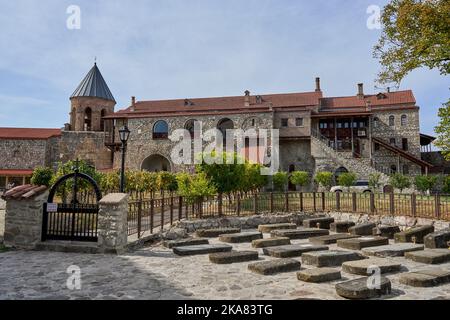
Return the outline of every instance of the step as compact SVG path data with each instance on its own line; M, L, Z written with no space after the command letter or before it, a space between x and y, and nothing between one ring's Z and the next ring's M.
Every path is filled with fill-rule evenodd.
M301 244L299 245L289 245L273 247L265 248L264 247L263 251L265 255L277 258L285 258L300 257L303 253L315 251L324 251L328 250L328 246L319 246L308 244Z
M209 244L209 240L208 239L198 238L187 238L189 239L169 240L163 241L162 245L167 248L172 249L175 247L199 245Z
M351 239L338 240L337 242L337 246L343 248L353 250L361 250L364 248L368 247L372 247L384 245L388 245L389 243L389 239L384 237L372 236L374 237L363 237Z
M400 257L406 255L404 253L417 251L424 250L424 246L419 244L405 243L396 243L398 244L387 245L374 247L364 248L362 251L363 254L370 256L381 257L381 258L390 257Z
M365 224L360 224L353 227L349 228L349 233L353 235L368 236L374 235L373 234L373 229L376 228L376 224L374 223L363 223Z
M361 260L366 258L358 253L355 252L331 250L329 251L323 251L303 253L302 257L302 261L304 264L311 265L318 267L334 267L341 266L344 262L348 261Z
M331 268L316 268L314 269L310 269L301 271L297 273L297 276L298 280L311 283L320 283L333 281L341 279L341 274L340 270Z
M291 244L290 239L286 237L281 237L277 238L273 238L265 239L253 240L251 245L255 248L262 248L278 246L287 245Z
M210 262L217 264L228 264L245 262L257 260L259 259L259 255L257 251L230 251L232 252L227 252L213 253L209 255L209 258Z
M445 263L450 261L450 250L448 249L426 249L428 250L414 252L410 252L405 254L406 259L409 259L416 262L427 264L438 264Z
M424 237L429 234L434 232L434 226L428 225L426 226L420 226L412 228L403 232L397 233L394 236L395 242L405 243L406 242L413 242L421 244L425 243L424 242Z
M297 225L292 223L284 223L280 224L275 224L259 225L258 227L258 231L264 233L269 233L274 230L291 229L297 229Z
M36 244L35 250L40 251L60 252L69 253L76 253L95 254L103 253L96 242L89 242L67 241L55 241L51 240L49 241L41 242ZM119 252L107 252L115 254Z
M173 252L178 255L182 256L201 255L206 254L222 252L230 252L233 248L232 246L220 244L209 244L207 245L199 245L191 246L177 247L173 248Z
M407 273L401 275L399 279L400 283L406 285L416 287L434 287L445 284L450 283L450 270L446 269L436 268L429 268L421 270Z
M271 237L286 237L291 239L292 240L296 240L307 239L311 238L325 235L329 235L329 231L324 229L299 229L295 230L273 230L271 233Z
M335 222L330 224L330 231L332 231L338 233L348 233L348 229L351 227L355 226L355 223L350 221L341 221L339 222Z
M449 248L450 246L449 241L450 243L450 228L443 230L426 235L424 238L425 247L428 248L432 249L445 248Z
M377 236L386 237L390 239L394 239L394 236L395 234L400 232L401 231L399 227L397 226L389 226L384 225L376 227L372 231L372 235Z
M220 241L227 243L242 243L251 242L258 239L263 239L263 236L261 232L243 232L245 233L227 234L221 235L219 238Z
M380 297L380 296L390 294L392 289L390 280L385 277L381 277L379 286L373 287L370 284L370 277L366 277L339 283L335 285L336 293L340 296L349 299L368 299Z
M369 258L371 259L366 259L358 261L347 261L342 264L342 270L345 272L358 275L369 276L373 274L374 270L373 268L375 267L379 268L381 274L388 273L396 272L400 271L402 265L401 264L390 259L382 258Z
M205 229L197 230L196 232L196 236L198 237L213 238L221 236L219 235L229 234L233 234L240 233L242 229L238 228L219 228L215 229Z
M270 275L278 273L298 271L301 267L301 263L297 260L291 259L278 259L276 260L259 262L253 263L248 265L248 269L253 272L263 275Z
M339 240L347 239L351 239L361 237L359 236L342 233L338 234L336 234L324 236L316 237L309 239L310 242L316 244L324 245L335 244Z
M326 229L330 229L330 225L334 222L334 218L324 217L319 218L307 219L303 221L303 226L306 228L315 228Z

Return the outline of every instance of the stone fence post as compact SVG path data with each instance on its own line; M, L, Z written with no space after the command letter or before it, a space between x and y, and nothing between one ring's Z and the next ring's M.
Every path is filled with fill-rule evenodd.
M5 193L2 197L6 202L5 220L4 243L6 246L20 249L35 249L36 245L41 241L42 228L43 204L47 201L48 193L46 186L36 186L26 185L14 188Z
M100 200L99 204L98 227L98 246L100 251L104 253L119 254L125 252L127 244L128 230L127 226L128 206L128 194L114 193L113 194L109 194Z

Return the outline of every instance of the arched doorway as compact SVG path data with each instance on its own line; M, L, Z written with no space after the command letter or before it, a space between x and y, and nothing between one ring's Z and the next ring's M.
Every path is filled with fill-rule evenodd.
M347 173L349 172L345 167L341 167L337 169L335 173L335 184L339 183L338 182L338 180L339 176L343 174L343 173Z
M141 168L142 170L152 172L162 172L160 171L170 172L171 170L171 165L169 160L163 156L156 154L150 156L143 161Z

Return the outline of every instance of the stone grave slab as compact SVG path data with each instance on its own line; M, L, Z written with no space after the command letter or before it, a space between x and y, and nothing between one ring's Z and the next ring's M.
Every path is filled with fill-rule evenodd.
M164 247L171 249L175 247L199 245L209 244L209 240L208 239L198 238L186 238L188 239L171 240L167 240L162 243Z
M357 279L336 284L336 293L340 296L349 299L367 299L376 298L391 293L392 287L390 280L385 277L381 277L381 282L379 288L373 288L367 284L371 283L370 282L368 277L366 277Z
M445 284L450 282L450 270L441 269L433 268L429 268L421 270L407 273L401 275L399 279L400 283L406 285L416 287L433 287Z
M424 246L419 244L405 243L396 243L396 244L373 247L365 248L362 251L364 255L379 257L383 258L388 257L399 257L404 256L406 252L410 252L424 250Z
M344 262L348 261L361 260L366 258L360 254L356 252L342 251L332 250L334 251L326 251L310 252L302 254L302 261L304 264L311 265L318 267L332 267L341 266Z
M329 230L321 229L305 228L307 229L287 230L273 230L271 233L271 237L286 237L291 239L292 240L296 239L297 240L306 239L316 237L318 236L329 235Z
M350 221L340 221L338 222L334 222L330 224L330 230L337 233L348 233L348 229L351 227L355 226L355 223Z
M314 269L310 269L301 271L297 273L297 279L305 282L316 283L320 283L333 281L341 279L341 274L340 270L331 268L318 268Z
M370 247L385 245L389 245L389 239L384 237L373 236L371 237L363 237L351 239L338 240L337 243L338 247L339 247L352 250L362 250L363 248Z
M297 229L297 225L292 223L284 223L280 224L276 224L260 225L258 227L258 231L264 233L269 233L274 230L294 229Z
M349 233L353 235L368 236L372 235L373 233L373 229L376 228L376 224L374 223L363 223L365 224L360 224L349 228Z
M333 244L337 243L338 240L349 239L359 238L361 236L347 234L343 233L339 233L341 234L336 234L324 236L316 237L309 239L310 242L315 244L322 245L326 245Z
M214 253L221 252L229 252L231 251L233 247L228 245L218 244L209 244L205 245L188 246L180 247L175 247L173 248L173 252L178 255L183 256L198 255Z
M252 241L252 246L255 248L263 248L277 246L288 245L291 243L289 238L285 237L280 237L278 238L260 239Z
M450 236L450 228L443 230L426 235L424 238L425 247L428 248L432 249L445 248L449 248Z
M276 260L259 262L253 263L248 265L248 269L253 272L264 275L270 275L278 273L297 271L301 269L301 264L299 261L292 259L278 259Z
M303 221L303 226L306 228L316 228L319 226L320 229L330 229L330 225L334 222L334 218L326 217L319 217L317 218L307 219Z
M214 253L210 254L209 257L210 262L217 264L228 264L245 262L257 260L259 259L259 255L257 251L230 251L232 252L228 252Z
M219 235L219 240L226 243L241 243L252 242L253 240L262 239L263 237L262 233L258 232L242 232L244 233L229 234Z
M395 242L405 243L406 242L413 242L414 238L416 243L423 244L424 242L424 237L429 234L434 232L434 226L428 225L424 226L421 226L415 227L405 231L397 233L394 236Z
M238 228L218 228L214 229L206 229L198 230L196 231L196 235L197 237L214 238L224 234L233 234L240 233L242 229Z
M428 264L438 264L445 263L450 261L450 250L448 249L426 249L428 250L412 252L405 253L406 258L416 262Z
M358 261L347 261L342 264L342 270L348 273L353 274L359 275L368 276L372 275L373 271L369 272L371 267L378 267L382 274L396 272L400 271L402 264L395 262L391 259L381 258L369 258L371 259L366 259Z
M265 255L277 258L285 258L300 257L303 253L317 251L324 251L328 250L328 246L320 246L308 244L301 244L299 245L290 245L264 248L263 251Z
M375 227L372 231L372 235L377 236L386 237L390 239L394 239L394 235L397 233L401 232L400 228L398 226L394 226L380 225L382 226Z

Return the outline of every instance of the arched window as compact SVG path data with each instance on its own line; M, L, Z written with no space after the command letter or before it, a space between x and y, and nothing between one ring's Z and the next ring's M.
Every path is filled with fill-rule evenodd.
M393 174L397 173L397 166L396 165L392 165L390 168L390 173Z
M153 128L153 139L168 139L169 132L169 128L167 122L163 121L164 120L160 120L156 122Z
M188 120L185 125L185 130L189 131L192 140L193 138L194 140L195 132L195 122L198 120L190 119L192 120Z
M84 131L91 131L92 129L92 111L89 107L85 109L84 126Z
M105 120L103 119L106 115L106 111L104 108L101 112L100 125L100 130L103 131L105 130Z
M402 115L401 118L401 126L407 126L408 122L407 124L408 121L407 118L407 115Z
M226 131L234 129L234 125L233 121L227 118L223 118L225 119L220 120L217 125L217 129L222 133L223 139L223 143L225 147L226 141Z
M389 126L395 126L395 116L391 115L389 118Z
M374 120L373 125L374 123L374 128L379 128L380 126L380 121L378 117L375 117Z

